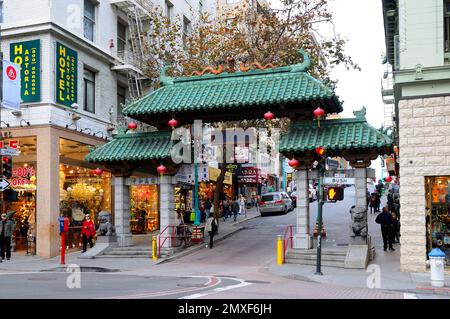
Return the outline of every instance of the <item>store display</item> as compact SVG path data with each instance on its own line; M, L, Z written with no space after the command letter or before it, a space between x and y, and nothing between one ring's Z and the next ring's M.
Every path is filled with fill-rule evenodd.
M130 226L132 234L143 234L150 233L159 229L159 191L157 185L137 185L131 187L130 210Z
M427 253L434 248L440 248L446 255L446 266L450 266L450 199L450 177L428 177L426 180L426 196L429 207L426 220L427 224Z

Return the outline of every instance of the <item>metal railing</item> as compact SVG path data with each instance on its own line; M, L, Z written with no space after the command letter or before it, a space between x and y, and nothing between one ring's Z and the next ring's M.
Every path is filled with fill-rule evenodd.
M157 238L158 254L159 259L161 255L161 248L166 244L167 240L170 240L168 246L170 248L183 246L183 243L185 247L190 246L192 232L189 229L189 225L184 225L177 225L179 226L171 225L167 226L158 234Z
M290 247L292 250L293 246L293 228L296 228L296 226L290 225L288 225L284 233L283 240L283 263L284 263L286 255L286 252L290 241Z

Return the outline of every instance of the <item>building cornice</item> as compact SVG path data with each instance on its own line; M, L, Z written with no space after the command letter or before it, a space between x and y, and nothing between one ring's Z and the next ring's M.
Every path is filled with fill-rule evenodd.
M116 57L105 51L98 46L96 44L73 33L52 22L46 22L44 23L39 23L31 25L11 27L2 28L0 35L1 39L13 39L22 36L29 36L48 33L59 38L79 50L87 52L108 63L113 64L117 61Z
M431 81L450 81L450 65L444 65L446 66L430 67L426 67L414 69L411 69L394 71L395 84L413 84L415 85Z

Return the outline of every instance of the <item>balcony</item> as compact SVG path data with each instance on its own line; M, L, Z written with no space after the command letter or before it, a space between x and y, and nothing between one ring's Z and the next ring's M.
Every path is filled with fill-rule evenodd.
M115 63L115 65L110 69L126 75L131 72L137 74L141 76L143 76L143 74L141 66L141 61L138 60L135 56L132 51L128 50L124 50L122 51L118 51L117 56Z

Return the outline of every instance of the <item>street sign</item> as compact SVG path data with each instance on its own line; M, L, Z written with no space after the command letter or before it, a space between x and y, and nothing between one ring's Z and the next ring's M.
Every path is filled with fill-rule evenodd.
M350 185L354 185L355 183L355 178L351 178L333 177L324 177L323 180L323 184L335 184Z
M20 151L17 149L9 148L5 148L7 149L0 149L0 155L3 156L18 156L20 155Z
M335 169L339 168L339 162L335 160L328 158L327 157L326 164L327 164L329 169Z
M0 178L0 191L3 191L7 189L10 185L10 182L9 184L8 180L2 178L1 180Z

